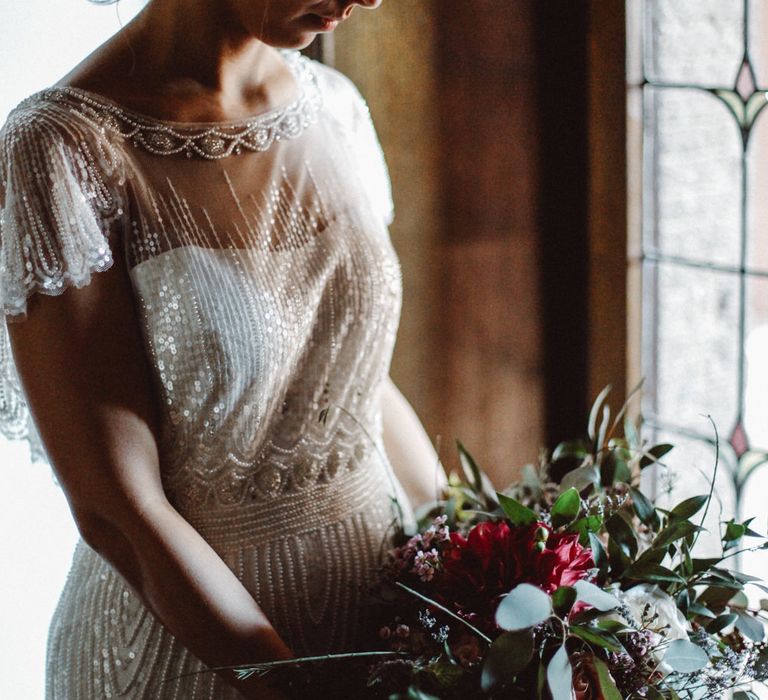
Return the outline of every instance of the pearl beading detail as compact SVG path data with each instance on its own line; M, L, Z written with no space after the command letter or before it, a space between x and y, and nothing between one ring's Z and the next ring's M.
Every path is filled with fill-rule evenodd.
M219 160L246 152L262 152L267 150L277 141L296 138L315 122L322 104L322 97L310 61L296 52L285 52L286 60L299 86L299 96L287 105L244 120L207 126L169 122L138 114L87 91L71 87L55 87L43 91L43 96L54 100L71 99L91 118L102 127L154 155L163 156L184 155L189 158L197 157L209 160Z

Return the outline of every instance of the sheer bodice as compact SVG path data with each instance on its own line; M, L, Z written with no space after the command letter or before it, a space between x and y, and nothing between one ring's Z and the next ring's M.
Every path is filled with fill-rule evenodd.
M74 88L51 88L28 98L13 112L3 131L0 173L0 301L10 322L23 320L31 293L55 294L89 283L91 275L111 267L116 245L127 262L143 336L162 413L161 476L170 501L235 571L297 654L353 647L361 612L361 590L385 551L394 513L392 496L409 508L383 451L380 391L389 369L402 300L400 268L387 231L392 209L386 166L365 104L351 83L337 72L292 52L283 52L297 84L292 102L248 120L218 124L174 124L133 113L98 95ZM155 682L201 667L147 611L119 575L81 541L50 632L48 697L223 698L232 696L212 675L166 683L159 695ZM28 437L37 445L4 330L0 332L0 426L12 437Z

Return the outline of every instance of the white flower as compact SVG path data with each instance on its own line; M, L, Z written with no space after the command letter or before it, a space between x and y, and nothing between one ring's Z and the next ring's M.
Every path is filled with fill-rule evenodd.
M630 618L625 621L631 624L638 624L650 633L652 645L650 652L658 662L658 670L666 677L673 669L663 661L669 642L679 639L688 640L689 623L677 606L674 599L656 585L648 584L640 584L626 591L621 591L617 584L614 588L613 592L629 613ZM620 617L613 613L612 618Z
M619 591L618 596L620 601L628 607L633 617L647 629L669 641L680 639L688 639L689 624L687 620L677 606L673 598L655 585L647 584L640 584L626 591Z

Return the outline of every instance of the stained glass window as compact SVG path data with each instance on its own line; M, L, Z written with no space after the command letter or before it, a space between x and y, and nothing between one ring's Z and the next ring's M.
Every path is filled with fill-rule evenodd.
M643 0L642 15L643 189L642 243L644 418L650 439L677 445L667 461L674 491L681 496L705 493L715 462L715 436L709 413L719 433L719 471L716 494L726 515L758 515L759 529L764 531L768 504L768 453L768 117L763 115L768 102L768 4L762 0ZM768 556L761 554L743 558L742 566L768 576Z

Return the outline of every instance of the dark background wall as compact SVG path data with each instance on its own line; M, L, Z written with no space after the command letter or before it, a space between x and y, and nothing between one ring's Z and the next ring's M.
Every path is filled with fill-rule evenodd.
M605 137L624 128L623 3L616 0L589 1L387 0L377 12L360 12L335 34L334 63L357 83L368 100L390 166L397 214L391 233L405 272L404 310L391 375L415 407L433 440L440 436L440 453L446 466L455 466L455 438L460 438L501 487L514 478L518 467L537 458L539 448L582 433L590 403L601 382L613 381L618 400L626 388L626 339L624 297L626 222L622 221L623 135ZM611 196L605 197L605 181L615 183ZM613 264L605 267L606 254L613 255Z

